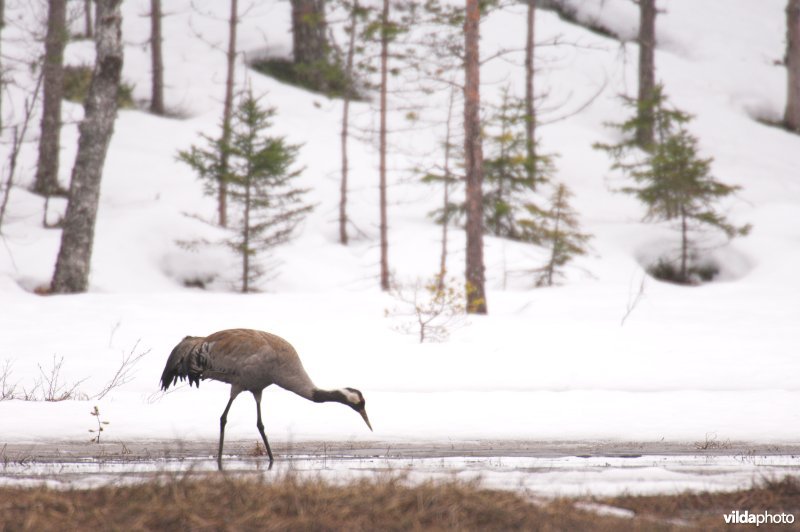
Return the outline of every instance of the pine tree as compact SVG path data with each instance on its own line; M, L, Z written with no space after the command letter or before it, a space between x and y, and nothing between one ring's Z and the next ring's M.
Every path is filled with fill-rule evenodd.
M531 223L523 223L531 212L539 210L533 205L537 186L546 183L553 170L552 157L536 151L535 162L529 158L526 124L526 112L525 101L512 97L506 89L502 95L501 102L493 114L489 116L484 128L485 157L483 162L484 178L482 189L482 207L484 232L500 237L520 241L537 242L536 225ZM463 218L466 208L465 202L450 202L445 207L435 210L432 214L438 222ZM442 182L445 176L432 173L423 179L429 182ZM450 175L447 180L450 185L454 184L455 176Z
M690 267L690 259L697 249L691 237L701 226L720 230L728 239L748 234L750 225L734 226L719 212L715 204L739 190L739 186L722 184L711 175L712 158L701 158L698 152L698 140L687 131L685 125L692 119L691 115L667 105L662 86L656 86L651 104L655 139L647 151L638 149L635 134L639 120L636 115L622 123L609 125L620 130L625 138L616 144L595 144L596 148L607 151L614 161L612 167L633 179L636 185L623 187L620 191L634 195L646 205L645 221L666 221L675 223L680 233L681 242L677 270L669 272L662 270L669 261L659 265L664 276L680 283L691 283L693 274ZM637 101L625 97L626 106L636 108Z
M486 134L486 150L487 156L484 161L484 224L487 231L497 236L523 241L536 241L536 235L529 230L529 226L520 223L532 200L531 194L535 191L537 185L546 181L545 173L552 170L550 157L540 155L536 164L529 156L527 135L525 130L526 118L525 102L512 97L507 89L503 92L500 105L490 119Z
M205 182L207 192L214 194L218 183L225 182L228 187L228 198L233 208L228 226L232 237L225 243L240 256L242 261L241 292L250 292L266 271L256 263L260 253L288 241L296 227L314 207L303 202L303 196L308 190L294 188L293 181L302 171L293 168L300 146L287 143L285 138L265 135L275 114L274 108L263 108L252 93L242 96L232 118L229 143L207 136L208 148L202 149L195 146L179 153L179 159L191 166ZM225 158L227 165L221 164Z
M521 222L530 227L531 232L536 234L540 243L550 248L550 256L546 265L535 271L538 275L536 281L537 286L553 286L555 276L563 276L561 269L569 262L577 256L583 255L588 252L587 242L592 236L581 232L576 213L569 204L572 193L565 184L561 183L556 186L550 199L549 209L542 210L531 204L528 208L531 217Z

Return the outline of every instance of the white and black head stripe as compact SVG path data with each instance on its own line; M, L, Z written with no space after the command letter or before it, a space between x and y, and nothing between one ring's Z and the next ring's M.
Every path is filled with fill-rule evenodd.
M366 403L360 391L353 388L344 388L339 390L345 397L350 404L359 405Z

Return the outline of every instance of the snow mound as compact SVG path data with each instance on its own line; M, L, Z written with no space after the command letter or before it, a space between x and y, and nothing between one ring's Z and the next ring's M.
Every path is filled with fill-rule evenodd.
M706 249L694 250L688 258L688 267L691 279L690 284L695 285L710 281L719 282L732 282L743 278L752 270L755 263L753 259L730 243L722 246ZM636 260L642 268L656 278L661 277L656 272L661 268L670 266L678 268L680 260L680 248L673 240L659 239L650 241L638 247L635 252Z

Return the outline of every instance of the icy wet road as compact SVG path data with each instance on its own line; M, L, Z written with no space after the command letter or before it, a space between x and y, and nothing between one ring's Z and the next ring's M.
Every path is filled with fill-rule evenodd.
M777 479L789 475L800 476L800 445L760 445L712 441L692 443L549 442L539 443L504 441L487 442L415 443L380 442L351 444L307 442L275 447L276 461L271 471L265 458L258 456L255 442L232 442L226 445L224 464L226 473L248 476L261 476L268 480L289 473L336 482L380 475L400 476L412 482L434 479L479 480L484 487L517 490L540 496L562 495L566 496L669 493L684 491L731 490L745 488L762 479ZM213 441L179 445L164 441L154 442L87 444L10 444L0 448L0 485L46 484L56 487L84 487L145 481L161 476L217 474Z

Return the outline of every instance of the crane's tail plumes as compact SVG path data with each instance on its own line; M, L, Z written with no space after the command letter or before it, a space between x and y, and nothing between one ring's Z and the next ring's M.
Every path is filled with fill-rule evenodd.
M202 338L188 336L175 346L168 359L161 377L161 387L164 391L179 380L183 381L188 379L190 386L194 383L199 389L199 382L202 377L202 369L195 359L203 356L202 350L204 343Z

